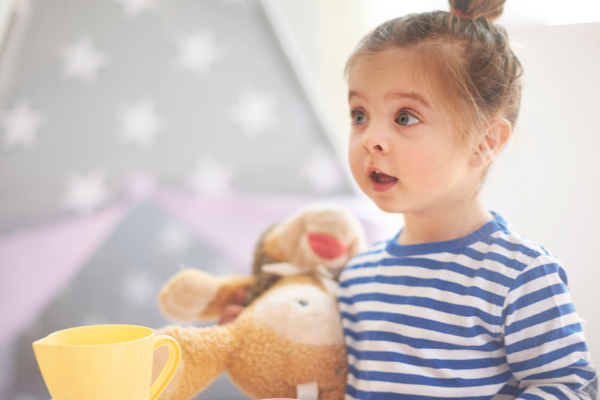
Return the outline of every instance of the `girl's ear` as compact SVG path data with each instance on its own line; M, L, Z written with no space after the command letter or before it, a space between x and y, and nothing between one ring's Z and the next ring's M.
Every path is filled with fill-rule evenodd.
M499 118L492 120L488 126L488 129L472 156L471 164L476 167L484 167L490 164L509 139L512 129L509 121L503 118Z

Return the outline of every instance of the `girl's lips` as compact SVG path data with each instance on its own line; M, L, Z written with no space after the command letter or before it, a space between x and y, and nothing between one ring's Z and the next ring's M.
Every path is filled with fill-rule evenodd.
M393 181L386 183L379 183L375 181L371 180L372 189L376 192L385 192L391 189L398 181L397 179Z
M374 170L369 174L370 182L371 180L372 189L376 192L385 192L391 189L398 181L398 179L392 176L387 175L378 171Z

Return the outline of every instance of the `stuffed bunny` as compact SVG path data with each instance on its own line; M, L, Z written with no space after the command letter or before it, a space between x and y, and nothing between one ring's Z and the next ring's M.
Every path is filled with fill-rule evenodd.
M333 203L316 203L303 208L267 230L257 244L252 276L216 277L199 270L187 269L178 273L165 284L159 296L159 305L164 314L179 321L191 322L217 319L226 305L233 303L236 290L243 287L248 288L247 306L235 321L227 324L202 328L195 327L168 326L156 332L175 337L182 347L182 359L176 374L161 396L161 400L189 400L206 388L223 372L227 372L232 380L244 393L253 398L291 397L306 400L340 399L344 398L347 369L345 344L336 296L336 278L349 260L364 248L364 233L360 224L345 208ZM159 348L155 354L154 375L158 374L166 361L167 352Z

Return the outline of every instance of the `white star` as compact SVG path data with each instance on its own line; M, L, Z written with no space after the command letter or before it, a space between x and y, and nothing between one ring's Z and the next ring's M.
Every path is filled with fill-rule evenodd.
M126 18L134 18L138 16L143 12L148 11L154 11L158 8L158 4L157 0L112 0L121 4L123 8L123 13Z
M128 105L122 108L118 115L120 122L119 136L123 143L133 142L143 147L154 145L157 132L163 129L165 125L165 119L157 112L154 99L144 98L133 104Z
M104 315L98 313L94 313L86 312L85 316L83 317L80 325L82 326L91 325L100 325L109 324L110 322L109 318Z
M191 241L188 232L179 225L174 223L170 223L165 226L160 234L159 239L160 247L168 254L180 254L186 251L191 245Z
M86 36L79 39L75 42L66 46L61 50L60 55L64 62L63 69L63 74L65 78L76 78L85 84L89 84L96 80L98 70L106 65L108 58L106 54L99 51L94 45L89 37Z
M128 274L124 276L121 282L121 293L123 298L127 301L138 307L139 307L149 304L154 304L152 300L155 294L155 288L149 278L148 274L144 271L136 271Z
M27 101L21 101L10 111L6 112L0 116L0 124L6 132L4 139L6 147L11 148L20 145L25 148L31 148L36 144L37 140L36 131L44 124L45 118L43 114L38 112L34 112Z
M214 43L214 35L209 32L197 32L197 33L184 36L176 44L178 51L176 62L177 67L182 70L188 70L197 75L202 75L207 73L214 64L222 58L222 50Z
M329 193L339 188L343 180L341 174L340 167L334 158L327 152L321 149L315 151L312 156L305 164L301 166L301 173L310 181L312 189L319 193Z
M232 191L231 184L230 182L234 174L232 168L221 164L212 158L208 157L200 160L196 167L188 177L188 184L193 191L200 194L215 195L226 195Z
M105 173L98 171L93 171L86 175L71 173L67 181L67 188L64 200L65 202L65 207L83 213L92 211L105 202L109 197L109 193L104 181L105 179Z
M275 121L275 112L276 100L270 93L260 93L251 89L240 94L238 102L232 111L233 115L233 121L240 125L243 132L250 138L256 138L261 134L273 128Z

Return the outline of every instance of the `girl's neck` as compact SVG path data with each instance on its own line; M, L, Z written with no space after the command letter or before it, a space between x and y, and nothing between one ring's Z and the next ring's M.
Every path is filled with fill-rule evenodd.
M471 204L466 207L460 208L446 209L434 211L429 210L425 212L404 214L405 226L397 240L400 245L408 245L453 240L467 235L494 218L492 214L487 210L478 196Z

